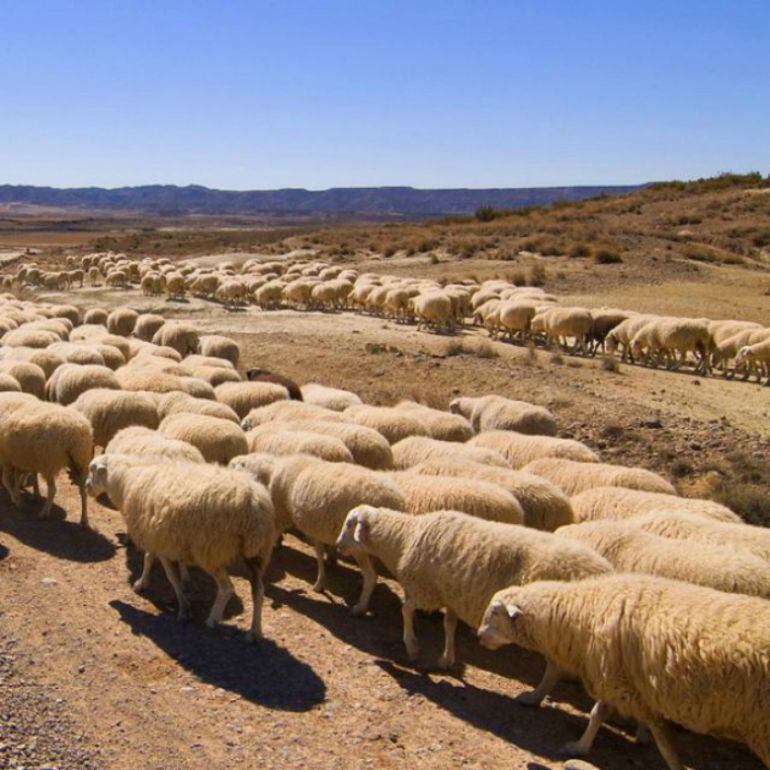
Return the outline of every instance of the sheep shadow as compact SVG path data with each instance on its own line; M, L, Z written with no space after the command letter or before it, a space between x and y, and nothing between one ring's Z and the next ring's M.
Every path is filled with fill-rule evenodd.
M192 615L198 621L203 622L208 614L216 596L216 585L213 579L201 569L189 568L190 579L185 588L185 594L190 599ZM151 570L149 582L141 593L142 597L160 611L176 613L177 605L176 597L159 560L155 560ZM123 543L125 562L128 574L128 584L132 585L139 577L143 569L144 553L136 548L122 532L118 537ZM228 602L222 619L229 619L243 613L245 606L236 592Z
M82 528L78 522L66 520L66 512L57 505L53 506L51 518L42 520L36 516L42 503L36 500L33 506L27 503L18 511L5 497L0 504L0 529L29 547L48 553L53 556L75 562L90 563L109 560L115 553L115 546L108 538L96 531Z
M0 543L0 560L2 560L6 558L9 554L9 550L7 547Z
M156 615L139 609L119 600L114 600L109 604L118 613L120 620L129 626L133 634L145 637L196 677L210 685L230 691L251 702L265 707L284 711L301 712L308 711L324 701L326 693L325 683L310 666L270 640L262 639L255 645L240 637L228 636L220 632L213 632L195 623L180 623L168 615Z

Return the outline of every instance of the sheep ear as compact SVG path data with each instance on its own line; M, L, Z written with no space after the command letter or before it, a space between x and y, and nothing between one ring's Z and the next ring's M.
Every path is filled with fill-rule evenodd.
M512 623L515 623L518 618L523 614L522 610L515 604L506 604L505 607L509 617Z
M368 538L368 528L366 522L361 520L357 522L354 532L353 537L354 542L361 544L365 544Z

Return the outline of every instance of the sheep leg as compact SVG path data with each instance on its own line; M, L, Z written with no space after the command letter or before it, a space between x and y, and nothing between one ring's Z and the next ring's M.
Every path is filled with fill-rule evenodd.
M12 501L13 505L18 508L21 504L21 498L16 486L16 474L12 466L4 465L2 469L2 483Z
M449 669L455 664L455 644L456 630L458 619L456 614L450 608L445 608L444 615L444 623L445 645L443 653L438 661L438 666L443 669Z
M253 608L252 619L250 630L247 635L248 641L255 641L262 637L262 611L264 600L264 584L262 576L263 570L262 560L258 557L244 559L250 574L250 581L251 587Z
M551 693L553 689L560 680L562 675L560 670L552 661L547 661L545 672L538 686L533 690L527 693L523 693L516 697L516 702L522 705L531 706L539 706L545 697Z
M178 612L177 616L178 620L184 620L190 617L190 606L189 601L184 594L183 588L177 572L176 563L169 559L161 557L161 561L169 581L174 589L178 604Z
M610 713L612 709L609 703L600 700L595 703L590 713L589 722L583 734L578 741L568 743L564 747L564 752L569 755L582 756L587 754L590 750L597 733L605 719Z
M214 573L210 573L217 583L217 594L209 615L206 621L206 625L210 628L215 628L222 619L226 605L234 593L234 589L231 581L225 569L223 568Z
M139 578L133 583L132 588L135 592L140 593L146 586L150 576L151 568L155 558L155 556L150 550L144 553L143 568L142 572Z
M405 595L402 607L403 631L403 640L407 651L408 659L413 660L418 657L420 648L414 629L414 615L416 608L415 604Z
M680 761L669 729L661 720L651 720L648 725L655 741L657 747L667 765L670 770L683 770L683 766Z
M184 586L190 582L190 575L189 570L186 564L179 562L178 567L181 581Z
M317 541L313 543L314 546L318 568L316 581L313 587L314 591L321 593L325 591L327 584L325 564L325 548L323 544Z
M363 583L361 593L358 602L352 609L353 616L362 616L366 614L373 591L376 585L377 577L376 570L370 558L367 554L356 554L355 559L361 570L363 575Z
M85 529L90 529L90 525L88 517L88 512L87 507L88 503L88 499L84 483L79 485L79 490L81 501L81 511L80 526Z
M54 497L56 492L56 487L54 478L50 476L45 477L47 489L47 497L43 507L40 512L39 517L43 519L48 518L50 515Z

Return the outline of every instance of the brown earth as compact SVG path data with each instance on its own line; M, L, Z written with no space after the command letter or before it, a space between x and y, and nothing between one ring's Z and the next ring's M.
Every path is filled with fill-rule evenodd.
M511 649L485 652L464 628L457 647L466 667L448 675L429 671L442 643L439 617L419 618L424 651L419 668L408 665L403 648L397 586L388 580L375 591L372 617L354 620L346 607L359 587L359 574L342 563L333 573L331 591L325 597L312 593L314 562L309 547L290 536L274 561L265 614L266 640L253 648L241 638L251 612L246 580L235 576L237 592L223 629L210 633L202 623L215 591L208 577L194 573L192 591L194 621L180 624L174 619L172 591L159 570L143 597L129 587L139 568L138 554L126 547L120 515L99 503L91 503L97 533L82 532L76 525L77 497L65 482L58 500L69 521L38 522L31 503L18 513L3 495L0 504L0 767L122 768L297 767L398 767L561 768L558 747L581 734L591 702L576 684L562 683L546 707L534 710L515 705L510 698L534 685L543 668L538 656ZM717 486L736 485L746 459L767 457L770 444L770 392L761 386L623 366L618 374L603 370L598 360L573 359L482 340L478 331L450 339L378 319L346 313L230 312L205 302L173 303L143 298L136 291L109 294L88 289L62 297L83 304L127 304L190 319L203 331L230 333L243 345L243 365L275 368L301 381L316 380L353 389L370 402L391 403L406 396L444 407L453 395L495 392L548 405L557 415L564 435L588 441L609 461L634 463L672 474L682 489L713 493ZM698 770L761 766L742 746L682 732L676 737L686 764ZM664 767L654 748L634 745L629 729L615 726L601 732L591 759L599 768Z

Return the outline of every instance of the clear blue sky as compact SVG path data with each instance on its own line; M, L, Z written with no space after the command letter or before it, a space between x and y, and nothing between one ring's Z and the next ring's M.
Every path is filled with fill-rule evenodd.
M379 0L4 0L0 9L0 182L66 186L192 183L236 189L410 184L421 187L528 186L635 182L673 177L690 178L729 170L770 172L770 0Z

